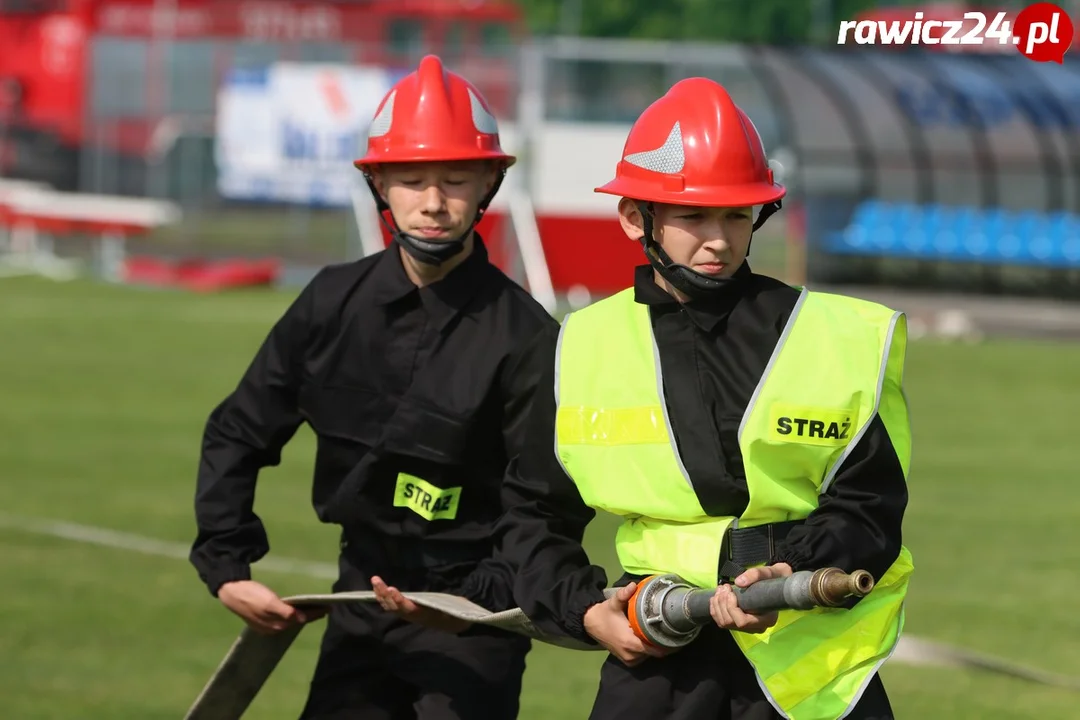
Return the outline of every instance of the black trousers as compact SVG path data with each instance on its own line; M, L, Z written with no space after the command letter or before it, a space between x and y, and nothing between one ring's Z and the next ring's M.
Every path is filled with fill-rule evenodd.
M405 622L373 603L334 607L328 619L302 720L513 720L517 717L526 656L532 642L523 636L475 625L458 635L432 630ZM385 573L363 571L342 558L340 579L335 583L334 591L370 590L369 575L379 574L407 590L434 589L405 584L403 576L389 577Z
M650 658L631 669L612 656L603 663L600 683L590 720L731 720L776 720L782 717L767 700L758 683L752 667L742 654L730 633L712 625L706 627L693 643L664 658ZM875 675L853 710L846 716L847 720L895 720L881 677Z

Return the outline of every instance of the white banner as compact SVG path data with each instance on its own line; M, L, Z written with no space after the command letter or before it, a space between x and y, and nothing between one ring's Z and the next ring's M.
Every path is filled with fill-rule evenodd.
M319 64L277 63L265 69L232 71L219 92L216 126L216 157L219 191L224 198L345 207L350 204L350 188L362 180L352 162L364 153L369 123L378 105L400 74L375 67Z

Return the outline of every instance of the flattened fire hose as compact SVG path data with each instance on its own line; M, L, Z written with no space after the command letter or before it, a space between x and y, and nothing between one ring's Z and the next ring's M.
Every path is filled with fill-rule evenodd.
M275 635L261 635L245 627L185 717L185 720L239 720L303 628L297 626ZM710 622L709 601L715 590L692 587L674 575L657 575L642 581L635 590L628 612L632 629L645 641L672 647L685 645L694 639L702 626ZM873 578L863 570L847 575L834 567L813 571L802 571L789 577L761 581L745 589L735 589L739 604L744 611L760 613L784 608L807 609L818 606L835 606L851 595L865 595L873 588ZM418 605L435 609L460 619L524 635L539 641L574 650L603 650L599 646L548 635L539 630L519 608L493 613L460 597L441 593L402 593ZM306 607L376 601L372 590L287 597L284 601L296 607ZM609 597L617 591L610 587L604 593Z

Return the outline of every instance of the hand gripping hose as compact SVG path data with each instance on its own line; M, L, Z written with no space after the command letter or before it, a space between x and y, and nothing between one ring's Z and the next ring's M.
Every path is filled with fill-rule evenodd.
M716 590L692 587L676 575L653 575L639 583L630 602L629 613L630 624L636 635L644 641L662 647L680 647L694 640L703 625L713 622L710 611L710 602ZM847 574L836 568L824 568L814 571L799 571L790 576L763 580L742 589L732 585L740 609L747 613L762 614L785 609L807 610L817 607L837 607L851 596L864 597L874 588L874 578L863 569Z

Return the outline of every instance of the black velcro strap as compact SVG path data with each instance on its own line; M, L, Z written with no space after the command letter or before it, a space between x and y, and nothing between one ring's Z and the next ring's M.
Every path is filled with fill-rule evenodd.
M736 564L727 558L722 558L718 574L719 582L722 583L732 582L740 575L747 570L747 568Z
M763 205L759 213L759 215L752 227L752 231L756 232L764 224L766 220L782 208L782 200L777 200L777 201Z
M803 524L804 520L795 520L749 527L732 529L727 532L721 553L719 573L721 578L733 578L750 566L766 563L774 556L777 544L783 540L793 528Z

